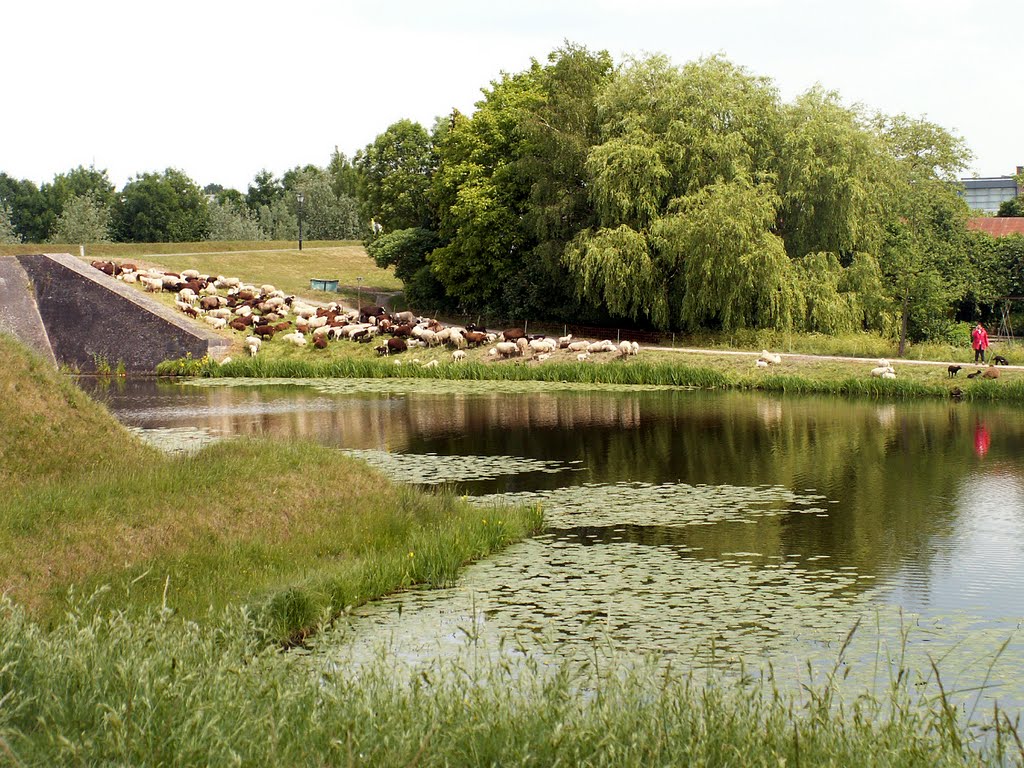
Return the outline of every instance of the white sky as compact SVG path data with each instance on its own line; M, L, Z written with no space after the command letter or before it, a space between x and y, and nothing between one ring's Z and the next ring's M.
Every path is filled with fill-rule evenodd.
M398 119L408 117L427 126L454 107L469 113L483 88L502 71L520 71L567 40L611 53L617 63L629 55L664 52L677 65L715 53L774 81L787 101L816 83L876 110L925 117L963 136L976 156L971 172L986 176L1012 174L1024 161L1024 86L1019 45L1024 25L1024 2L1001 0L851 0L821 2L778 0L474 0L295 0L286 3L261 0L2 0L0 27L5 74L0 90L0 171L41 184L80 164L105 169L118 189L136 174L176 167L201 185L214 182L244 190L262 167L278 175L299 164L326 165L335 146L350 157Z

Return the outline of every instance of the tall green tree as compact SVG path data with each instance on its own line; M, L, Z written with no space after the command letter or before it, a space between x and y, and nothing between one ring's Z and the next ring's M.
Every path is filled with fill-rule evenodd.
M942 337L952 323L954 304L964 298L970 290L970 279L966 222L970 211L959 193L958 179L972 156L961 138L929 121L898 115L876 117L876 125L893 165L891 190L884 202L888 213L886 238L880 253L880 263L890 289L895 311L899 317L900 355L904 352L907 341L917 338Z
M21 242L21 237L17 233L11 220L11 214L9 206L4 202L0 200L0 244L12 244Z
M305 170L294 178L295 190L303 194L303 219L306 236L310 239L331 240L357 240L363 233L359 215L358 204L355 199L347 195L338 196L335 192L329 174L318 168Z
M837 94L815 88L782 109L778 153L774 164L781 198L778 228L791 257L798 258L810 253L831 252L846 262L855 251L876 252L884 236L885 206L892 170L885 148L867 120L858 112L843 106Z
M770 171L778 123L777 95L770 84L716 56L677 69L662 56L630 61L607 83L598 96L602 140L589 151L586 166L590 196L598 224L580 232L565 251L565 260L581 294L594 303L603 303L614 316L647 321L661 328L707 324L727 328L755 325L780 326L790 322L794 311L790 266L780 239L772 233L780 201L770 181L754 181Z
M267 169L263 169L254 176L253 182L248 187L245 200L249 208L254 211L259 211L265 206L270 207L278 200L284 197L285 191L284 184Z
M338 150L337 145L332 154L330 162L326 170L330 180L331 187L335 195L339 198L346 196L354 200L360 200L363 194L361 173L352 160Z
M63 209L52 231L51 240L56 243L81 244L111 241L111 209L96 192L87 191L83 194L72 196L63 203Z
M45 241L49 231L50 223L47 213L47 203L39 188L29 180L18 180L0 171L0 205L6 204L10 213L10 220L15 232L23 241L40 243Z
M471 118L453 113L452 124L439 145L440 164L434 176L433 194L440 218L438 231L445 244L433 252L429 259L434 272L450 296L462 302L464 307L505 315L516 314L523 308L515 306L527 283L523 258L535 244L525 219L530 193L529 177L521 167L526 145L522 123L541 98L540 65L535 62L529 70L493 81Z
M169 168L161 174L153 173L142 174L130 180L123 190L114 211L114 228L120 242L181 242L205 240L209 232L209 216L206 205L206 197L195 183L181 171Z
M431 136L422 125L406 118L391 125L355 157L355 164L361 173L365 220L375 220L386 231L410 228L434 228L434 217L430 197L431 179L438 163Z
M222 201L216 198L229 190L221 190L207 205L209 220L209 231L206 239L213 241L256 241L265 239L257 217L245 204L239 193L237 200L226 199Z

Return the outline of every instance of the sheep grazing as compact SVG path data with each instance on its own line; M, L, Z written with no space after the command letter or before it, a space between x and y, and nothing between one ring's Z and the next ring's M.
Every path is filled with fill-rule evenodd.
M211 316L205 316L203 319L216 330L220 330L226 327L227 321L222 318L215 317Z
M306 346L306 339L304 335L298 332L293 332L282 335L281 339L300 347Z
M461 349L456 349L458 350L453 351L452 356L453 362L459 363L465 361L467 357L467 353Z
M589 342L583 341L574 341L576 342L571 342L567 345L569 350L572 352L582 352L587 351L589 346Z
M580 353L576 355L578 362L583 362L590 358L590 353L585 351Z
M521 328L513 328L511 329L507 329L501 332L498 336L504 341L515 341L521 338L525 338L526 336L525 330Z
M762 359L758 359L755 363L756 367L765 369L769 368L769 363Z
M631 342L623 339L618 346L619 354L624 357L638 354L639 349L639 345L636 341Z
M248 336L244 342L246 348L250 356L256 356L262 343L261 338L254 336Z
M516 343L508 341L503 341L497 343L493 349L493 353L503 358L506 358L516 356L520 354L520 350Z
M391 338L386 341L385 345L387 349L387 354L395 353L395 354L407 351L408 345L404 339L398 338Z
M994 380L1000 378L1000 370L994 365L990 365L990 367L984 371L983 376L985 378Z
M570 333L565 336L557 338L559 349L564 349L568 347L574 335Z
M326 349L328 345L327 337L323 335L317 336L315 335L313 339L313 344L316 349Z

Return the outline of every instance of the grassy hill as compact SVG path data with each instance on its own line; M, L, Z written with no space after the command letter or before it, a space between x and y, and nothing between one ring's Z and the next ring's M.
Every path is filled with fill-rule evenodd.
M96 606L135 609L158 605L164 600L185 616L204 617L209 608L237 604L254 605L264 632L279 640L300 636L326 617L383 594L420 584L443 584L452 580L460 567L538 529L540 516L529 510L503 510L501 525L494 525L495 511L472 506L446 493L429 494L393 483L364 463L317 444L240 440L214 445L192 456L167 457L142 445L100 406L10 338L0 336L0 357L7 363L0 371L0 449L0 589L41 617L59 617L70 587L86 594L102 586L111 587L96 599Z

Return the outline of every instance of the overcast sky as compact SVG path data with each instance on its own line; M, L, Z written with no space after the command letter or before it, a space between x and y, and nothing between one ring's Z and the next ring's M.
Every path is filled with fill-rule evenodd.
M778 0L433 0L320 1L212 0L5 0L0 14L5 72L0 92L0 171L40 184L80 164L106 170L119 189L133 176L174 166L202 185L214 182L244 190L263 167L278 175L300 164L326 165L335 146L350 157L398 119L411 118L429 127L437 115L471 111L483 88L502 71L518 72L568 40L595 50L607 49L618 63L631 54L664 53L677 65L715 53L774 81L786 101L817 83L839 92L845 102L929 119L961 135L976 156L970 172L985 176L1011 174L1024 160L1024 74L1020 42L1024 24L1024 2L956 0L846 0L842 3Z

